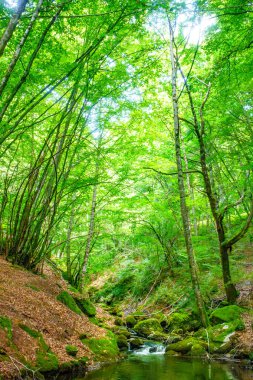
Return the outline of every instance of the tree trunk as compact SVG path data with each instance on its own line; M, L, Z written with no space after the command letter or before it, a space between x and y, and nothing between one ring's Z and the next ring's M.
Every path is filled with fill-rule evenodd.
M85 276L87 271L88 261L91 250L91 244L93 239L94 233L95 221L96 205L97 193L97 189L98 185L96 183L93 188L92 199L91 209L90 216L90 221L89 226L88 235L86 243L85 251L82 268L79 287L81 291L82 291L84 284ZM98 172L98 165L96 165L96 172Z
M29 24L22 37L15 51L12 59L9 65L0 85L0 97L2 93L7 84L10 77L13 71L20 56L23 47L28 37L37 18L43 2L45 0L39 0L39 1L33 14Z
M229 258L229 249L226 245L222 245L220 242L220 252L222 267L223 278L226 297L229 303L235 303L236 300L238 296L238 294L234 285L232 282L230 271Z
M177 168L178 182L178 186L180 197L181 217L182 215L183 228L185 241L189 264L191 276L192 283L197 305L200 318L203 326L206 327L208 323L207 317L202 296L200 289L198 277L198 272L192 242L189 215L189 211L186 202L186 196L184 180L183 175L183 169L181 155L182 153L180 143L180 129L178 109L177 88L177 70L174 55L174 51L173 46L174 40L173 31L169 20L170 34L170 52L172 71L172 94L173 108L174 130L175 148Z
M11 38L16 27L21 16L24 11L27 4L29 0L21 0L16 12L13 15L5 31L0 40L0 56L2 56L4 52L5 48L7 44Z
M70 245L72 231L73 227L75 211L74 205L72 205L71 214L70 216L68 229L67 233L66 252L66 258L67 276L69 282L71 279L71 243Z

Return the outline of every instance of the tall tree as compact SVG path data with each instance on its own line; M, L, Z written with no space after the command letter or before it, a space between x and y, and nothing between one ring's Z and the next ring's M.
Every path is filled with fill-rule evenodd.
M174 46L174 33L171 21L168 19L169 24L170 40L171 78L173 111L174 129L175 149L177 169L178 187L180 198L181 215L183 224L184 235L190 270L193 288L200 318L203 326L205 327L208 325L208 321L202 296L199 283L198 272L192 241L190 221L189 212L186 201L186 195L185 184L182 160L182 151L181 146L179 113L178 104L177 81L177 77L178 67L175 59Z

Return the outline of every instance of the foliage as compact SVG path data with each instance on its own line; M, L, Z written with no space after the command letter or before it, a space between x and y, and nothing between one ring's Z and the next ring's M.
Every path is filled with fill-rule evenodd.
M24 11L14 32L10 35L1 57L0 92L0 253L13 263L40 273L48 262L55 263L69 283L71 291L88 289L92 300L105 303L147 307L154 304L196 310L195 296L191 287L191 278L184 241L180 199L184 198L189 216L189 230L198 268L196 272L205 304L210 306L213 295L223 297L222 280L226 291L251 274L242 267L250 261L246 253L252 238L252 158L252 83L252 13L245 2L226 0L223 4L218 0L192 2L136 1L95 1L85 5L72 1L53 3L34 1ZM176 85L180 144L185 197L180 197L177 180L178 173L173 128L174 121L171 71L173 59L168 58L169 23L173 28L173 48L176 55ZM57 298L78 314L82 311L91 316L95 315L92 305L80 303L64 290ZM213 20L213 25L207 28L197 43L189 32L189 16L195 26L203 16ZM0 7L2 36L8 25L12 12L5 2ZM226 255L229 271L227 280L220 262ZM33 285L26 285L37 291Z

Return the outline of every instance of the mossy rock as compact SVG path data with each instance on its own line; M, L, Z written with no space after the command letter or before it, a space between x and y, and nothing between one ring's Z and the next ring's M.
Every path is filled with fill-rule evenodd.
M82 299L75 297L74 299L79 308L85 314L90 317L95 317L96 313L96 309L92 302L88 299Z
M171 334L167 336L167 343L169 344L176 343L184 339L181 337L183 336L175 334Z
M193 328L191 324L191 316L188 314L186 313L182 313L176 312L171 315L171 316L167 318L168 328L167 328L169 332L175 331L173 332L180 332L182 329L182 332L191 331Z
M155 332L151 334L148 337L148 339L159 342L166 342L168 338L168 335L162 332Z
M95 338L86 339L82 340L83 344L87 345L90 349L95 355L95 360L99 361L100 360L112 360L116 358L119 354L119 349L118 347L116 338L113 333L108 332L107 336L99 339Z
M39 371L43 373L44 372L53 371L58 369L59 365L58 359L54 353L50 351L48 352L41 351L37 351L36 360L36 366L38 367Z
M136 325L137 321L135 317L133 316L135 315L129 315L125 318L126 324L127 326L131 328L135 326L133 325Z
M208 328L207 330L209 334L209 339L214 342L223 343L227 341L228 341L229 337L233 335L236 331L245 329L244 328L244 324L242 320L238 319L227 323L225 323L213 326Z
M141 321L146 320L147 318L147 314L143 313L145 312L139 311L137 310L136 312L132 313L132 317L133 315L137 322L138 320L138 322Z
M71 345L67 345L65 348L67 354L74 357L76 356L78 352L78 348L75 346Z
M150 318L139 322L134 326L134 331L141 336L146 337L147 337L151 334L157 333L158 332L162 332L162 328L158 320L154 318Z
M122 317L123 313L122 315L122 311L118 308L120 307L114 306L110 307L109 310L110 314L111 314L115 316Z
M197 356L195 357L204 356L206 355L206 351L204 347L202 347L204 346L198 343L194 343L196 344L193 344L190 351L191 355L192 356Z
M172 350L167 350L165 353L166 355L171 356L180 356L180 353Z
M166 347L166 352L171 350L177 352L179 352L183 354L186 354L191 351L192 347L195 345L200 345L204 347L206 343L198 341L192 337L189 338L187 338L179 342L170 344Z
M125 323L122 318L118 317L116 317L114 321L115 325L118 326L124 326L125 324Z
M120 350L124 350L128 349L128 343L127 339L124 335L120 335L118 336L117 337L117 344Z
M62 291L57 297L58 302L59 301L68 307L69 309L78 314L82 314L82 313L80 309L77 305L73 297L66 291Z
M131 334L127 329L126 327L122 326L115 326L113 329L113 333L117 335L123 335L127 338L130 338Z
M143 345L144 341L140 338L136 337L135 338L131 338L129 342L130 344L130 348L133 349L139 348Z
M229 322L231 321L240 319L241 314L242 314L245 310L241 308L236 305L231 305L220 308L219 308L213 311L210 316L210 321L214 324L219 324L225 322Z
M4 330L6 333L9 340L11 341L12 339L13 334L12 333L12 323L11 319L8 319L10 318L4 316L0 316L0 328Z

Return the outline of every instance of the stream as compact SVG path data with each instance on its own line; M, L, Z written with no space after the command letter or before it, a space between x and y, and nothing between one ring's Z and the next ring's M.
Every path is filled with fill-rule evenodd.
M140 349L130 352L126 360L116 363L108 365L87 374L84 379L87 380L253 380L253 371L241 368L237 363L231 363L209 362L199 359L190 359L179 357L171 357L164 355L164 346L154 343L148 342Z

